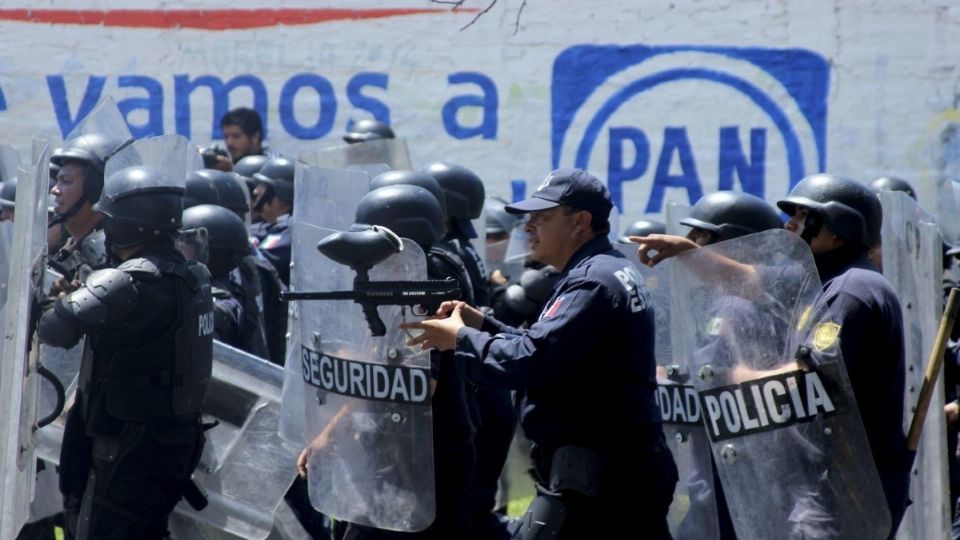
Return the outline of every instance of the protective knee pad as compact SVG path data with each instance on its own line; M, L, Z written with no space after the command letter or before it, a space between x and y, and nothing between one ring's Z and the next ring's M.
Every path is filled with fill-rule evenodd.
M512 540L552 540L557 538L561 530L567 514L567 508L561 499L555 496L540 493L535 497L514 531Z

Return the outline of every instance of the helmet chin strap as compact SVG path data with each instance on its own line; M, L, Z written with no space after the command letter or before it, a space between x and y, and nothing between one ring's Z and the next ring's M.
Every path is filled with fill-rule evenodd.
M807 215L804 222L803 230L800 236L808 245L811 243L812 239L819 235L823 225L822 217L817 213L810 211Z
M87 200L85 196L79 199L65 212L61 214L55 212L48 223L48 228L58 225L65 222L79 211Z
M270 185L265 183L265 188L263 192L257 200L254 205L253 210L257 212L261 212L264 206L272 201L274 197L273 187Z

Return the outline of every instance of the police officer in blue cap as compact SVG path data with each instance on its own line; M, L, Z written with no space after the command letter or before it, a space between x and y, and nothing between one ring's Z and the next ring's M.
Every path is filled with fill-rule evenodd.
M660 414L655 402L654 315L641 275L607 240L612 202L606 187L594 176L581 169L558 169L549 174L530 198L506 207L510 212L531 214L526 226L532 257L561 271L538 321L525 330L509 327L463 303L449 302L440 307L436 319L402 325L424 331L410 343L442 350L455 350L466 363L468 376L475 382L517 390L521 396L521 425L535 445L532 455L539 489L513 538L613 538L622 535L625 516L644 530L646 538L670 538L665 517L677 479L677 470L664 441Z

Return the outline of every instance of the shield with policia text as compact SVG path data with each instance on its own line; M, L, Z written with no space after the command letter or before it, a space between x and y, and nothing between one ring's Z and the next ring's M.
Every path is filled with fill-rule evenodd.
M883 211L882 242L883 272L896 291L902 307L905 350L905 379L904 428L906 432L913 417L923 381L927 360L934 345L939 325L939 315L944 307L941 287L942 267L942 238L936 222L913 199L900 192L880 192ZM913 503L906 510L897 538L915 540L930 538L948 538L950 531L951 504L949 493L945 416L941 414L927 414L921 440L913 466L909 496ZM935 404L944 402L943 386L937 384L931 401Z
M699 392L702 421L710 442L737 538L763 540L803 538L884 538L889 532L891 518L839 348L839 326L825 316L826 307L819 302L821 286L810 249L798 236L783 230L771 230L689 251L674 258L670 274L673 316L689 329L673 339L675 357L687 357L696 371L693 380Z
M636 267L650 295L654 309L656 326L655 343L658 384L656 398L662 417L664 435L678 469L679 478L668 515L668 523L672 537L677 540L714 539L719 537L719 532L710 443L702 423L698 395L692 379L696 374L689 357L674 354L671 337L690 330L688 321L673 319L671 315L671 302L670 267L674 261L667 260L651 268L639 263L636 244L621 244L618 248Z
M435 509L429 353L405 346L409 336L396 328L399 323L412 317L411 309L397 306L364 307L350 300L294 301L297 316L290 324L299 326L298 358L288 358L283 403L285 420L292 426L299 415L302 428L299 438L307 449L308 482L311 502L319 511L344 521L390 530L418 531L433 523ZM381 252L370 260L365 249L347 244L340 245L346 258L356 262L353 266L339 263L320 253L316 246L333 233L332 224L347 230L362 194L352 176L363 173L306 167L297 183L293 238L293 270L295 293L354 291L363 274L370 282L426 280L426 256L416 244L404 241L402 252ZM372 336L370 316L383 322L385 335Z
M18 193L15 210L16 215L9 259L2 264L10 264L7 298L3 311L3 337L0 355L0 394L6 402L0 413L0 538L14 538L27 519L34 488L36 461L35 453L36 441L35 431L38 419L37 404L39 379L38 346L34 330L44 276L46 248L47 201L49 150L45 149L28 172L22 169L18 172Z
M358 168L363 169L366 165L384 164L393 170L410 170L412 166L406 143L404 139L377 139L351 144L343 144L305 153L301 158L309 164L324 167L337 169Z

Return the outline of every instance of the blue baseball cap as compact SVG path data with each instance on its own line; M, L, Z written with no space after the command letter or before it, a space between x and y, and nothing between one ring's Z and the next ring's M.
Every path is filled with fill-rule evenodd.
M555 170L548 175L529 198L506 206L505 210L513 214L520 214L535 211L545 210L562 205L568 206L579 210L588 211L598 219L608 220L613 204L608 190L598 178L582 169L563 168Z

